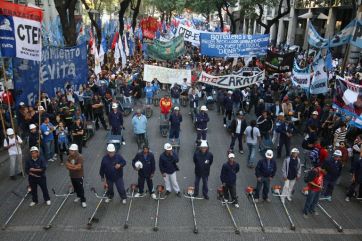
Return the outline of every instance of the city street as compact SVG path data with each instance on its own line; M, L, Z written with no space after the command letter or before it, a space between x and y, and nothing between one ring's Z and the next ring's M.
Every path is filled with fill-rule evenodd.
M305 198L300 191L304 184L303 179L299 180L292 202L285 202L296 226L296 231L289 230L289 223L279 198L270 196L273 202L257 204L265 226L265 234L261 231L253 204L247 197L244 190L249 185L257 185L253 170L246 167L247 148L244 143L245 154L236 153L236 159L241 166L237 181L237 193L239 198L240 208L231 208L241 232L240 236L236 235L226 209L217 198L216 188L221 184L219 176L222 164L226 161L226 152L230 143L230 137L222 124L222 116L213 111L209 111L210 118L208 136L208 140L214 159L209 180L210 200L195 200L195 209L200 233L194 235L191 204L190 200L183 197L179 198L173 193L166 199L160 201L159 224L159 231L154 233L153 228L157 202L148 196L134 200L130 216L129 227L126 231L123 227L129 205L122 205L117 192L112 202L108 204L103 203L96 216L100 221L93 224L93 229L87 230L87 221L99 201L89 189L94 186L99 194L103 193L101 180L98 174L101 160L106 148L106 132L101 128L83 150L85 161L85 188L88 207L84 210L79 203L73 203L73 195L67 202L55 220L51 229L47 231L43 229L55 212L62 201L61 197L56 198L51 192L52 205L49 207L42 203L32 208L28 207L30 200L30 195L20 208L6 230L0 232L0 241L27 241L74 240L78 241L107 240L156 240L160 241L173 240L181 241L192 240L304 240L362 240L361 203L354 201L348 203L344 201L346 187L350 181L350 176L347 172L347 168L343 170L342 182L335 190L332 202L320 201L323 206L344 229L342 233L338 232L333 223L321 212L319 216L314 216L304 219L302 213ZM194 168L192 157L195 149L194 142L196 137L187 108L181 108L184 119L182 123L180 159L177 177L182 191L194 184ZM0 218L2 225L26 192L27 178L11 181L8 177L8 162L4 162L0 170L0 191L1 195L0 210ZM131 161L138 150L132 133L131 120L129 115L125 120L125 135L126 145L119 151L128 162L124 170L126 187L137 182L137 174L131 166ZM167 139L160 136L159 128L159 113L154 106L154 114L149 120L148 124L150 149L155 153L157 171L154 178L154 185L164 184L158 166L158 158ZM50 163L47 172L48 190L54 188L57 193L66 193L70 182L67 169L56 162ZM282 184L280 166L282 162L279 158L277 175L271 185ZM301 135L293 139L294 146L301 143ZM247 116L248 121L252 118Z

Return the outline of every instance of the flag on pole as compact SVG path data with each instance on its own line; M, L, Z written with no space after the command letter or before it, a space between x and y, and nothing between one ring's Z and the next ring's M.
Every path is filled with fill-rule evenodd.
M128 44L127 35L125 32L124 37L124 47L126 56L128 57L130 53Z
M118 64L119 63L120 53L118 43L117 41L115 45L115 50L114 55L115 63Z
M122 68L125 68L126 66L126 56L124 50L122 38L122 37L120 34L118 41L118 45L121 57Z
M92 44L92 48L91 51L94 55L95 67L94 71L97 76L100 72L101 74L100 56L99 56L97 47L95 43L96 42L93 38Z
M0 48L1 56L6 57L14 57L31 60L41 61L42 47L42 25L41 25L43 14L40 8L29 7L4 1L1 1L0 8Z

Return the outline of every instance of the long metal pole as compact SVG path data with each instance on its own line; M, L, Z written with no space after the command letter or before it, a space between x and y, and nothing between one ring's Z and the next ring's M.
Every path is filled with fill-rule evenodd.
M8 105L8 109L10 117L11 125L14 131L15 141L15 145L17 149L17 154L19 154L19 147L17 143L17 131L16 131L13 118L12 113L10 102L9 91L8 93L7 82L8 81L7 78L6 71L4 58L2 58L2 64L4 79L4 86L5 92L7 96ZM23 160L20 160L20 167L22 174L23 178L25 175L23 167Z

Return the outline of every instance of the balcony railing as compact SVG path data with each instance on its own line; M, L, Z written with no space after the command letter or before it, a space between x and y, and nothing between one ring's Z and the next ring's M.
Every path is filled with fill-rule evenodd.
M317 8L321 8L340 7L352 7L352 1L355 1L353 0L296 0L295 7L299 9Z

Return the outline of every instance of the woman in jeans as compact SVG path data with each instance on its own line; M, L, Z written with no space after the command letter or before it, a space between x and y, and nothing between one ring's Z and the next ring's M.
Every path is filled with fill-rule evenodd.
M245 129L244 133L246 137L246 141L248 148L249 151L248 156L248 165L246 165L250 168L253 168L254 166L254 161L256 153L256 149L258 145L258 142L260 142L261 135L259 130L256 126L256 120L252 120L250 123L250 125Z

